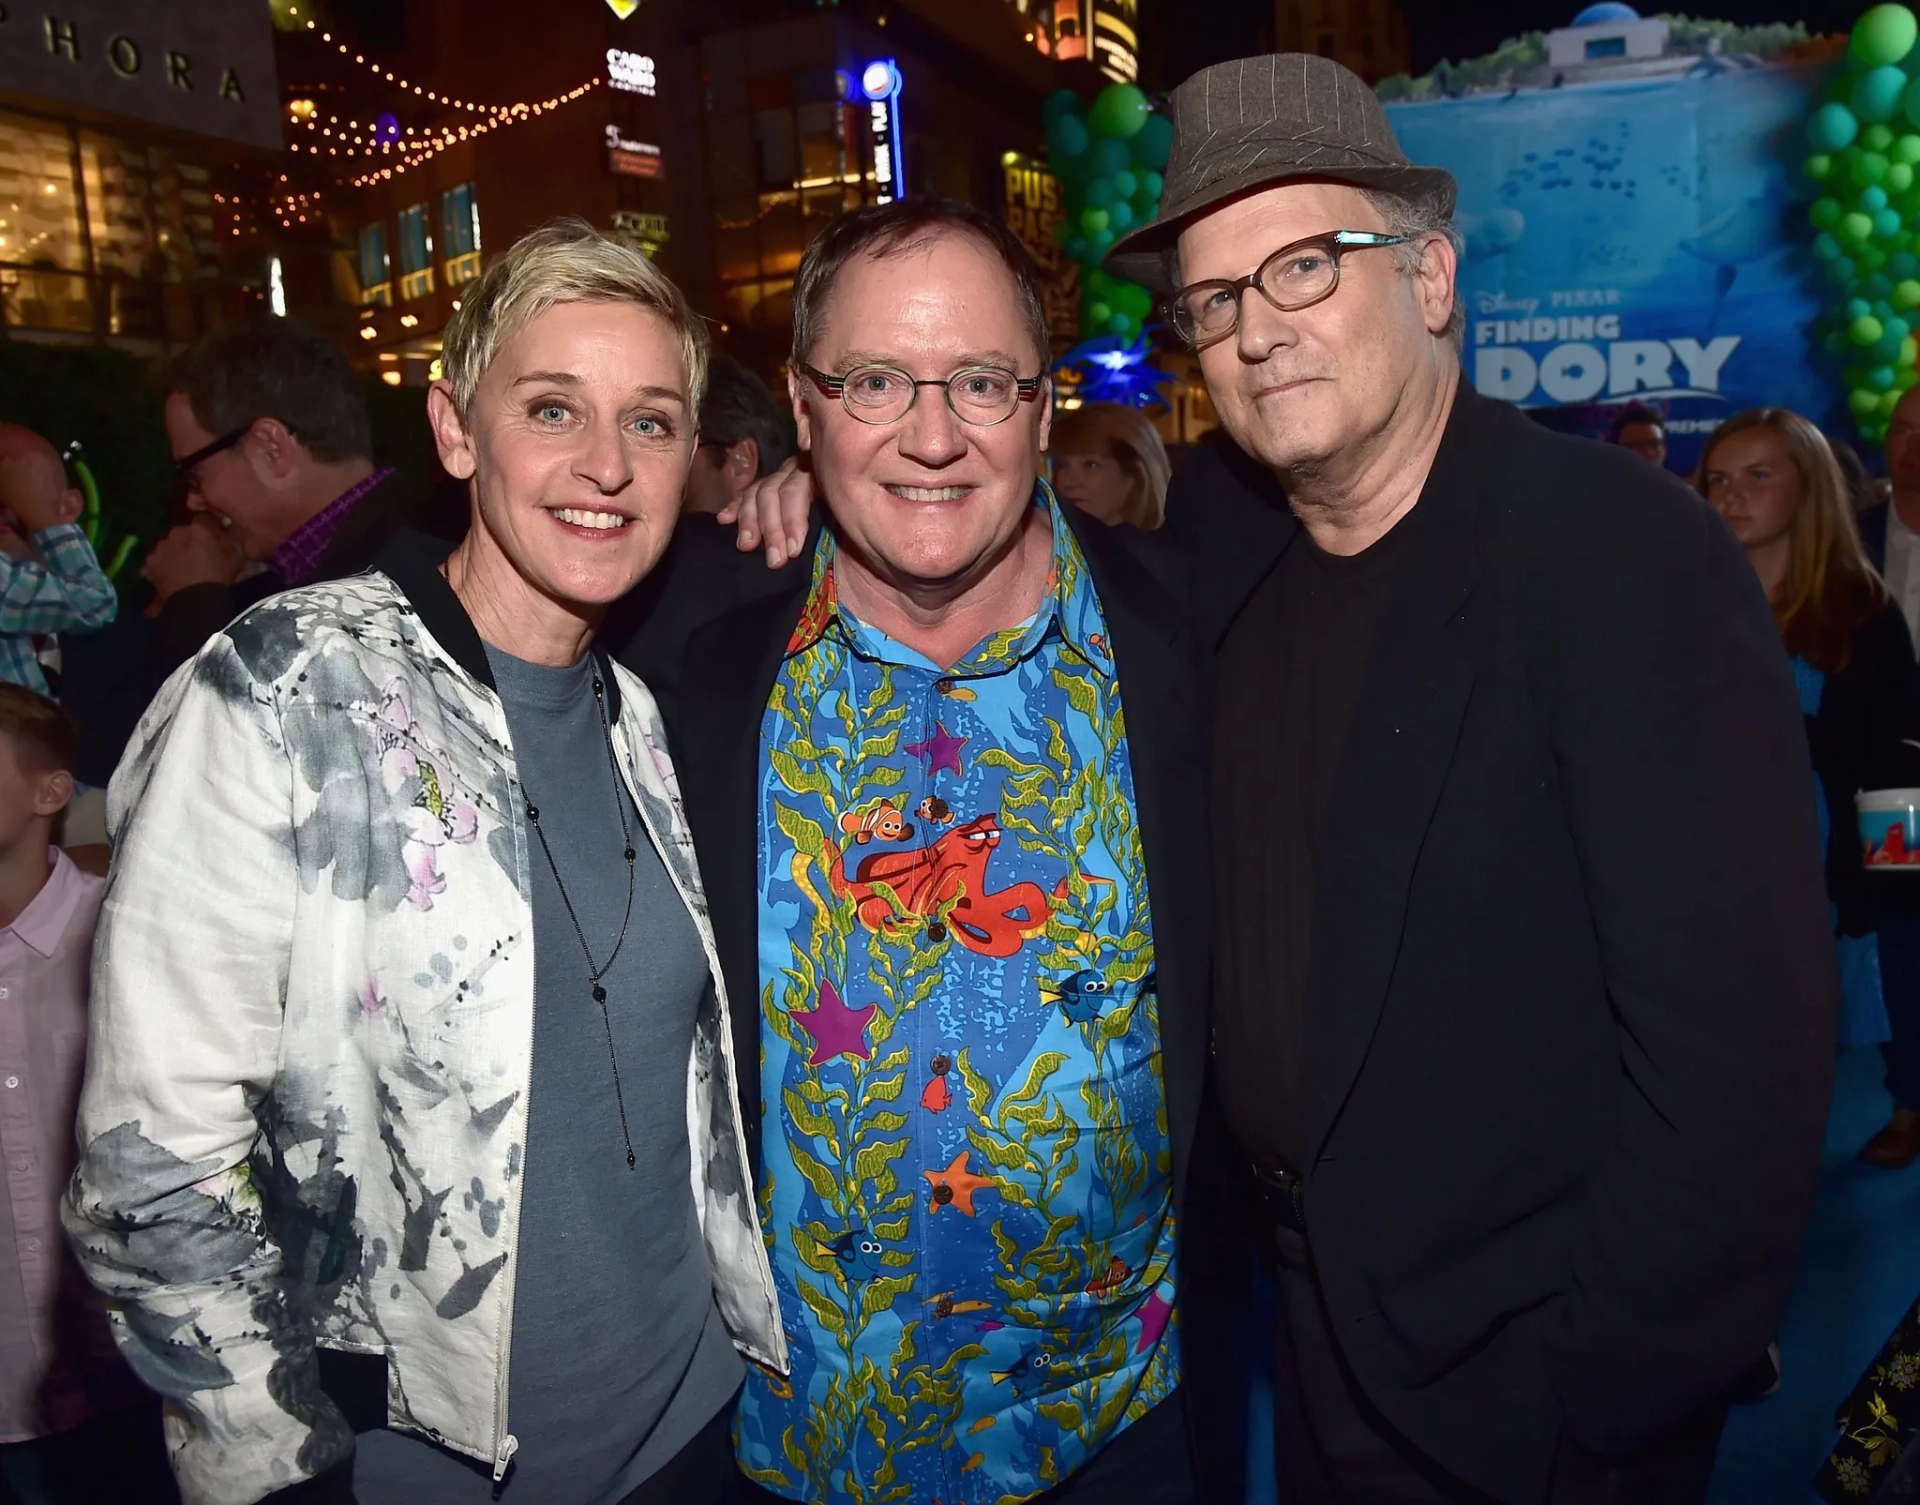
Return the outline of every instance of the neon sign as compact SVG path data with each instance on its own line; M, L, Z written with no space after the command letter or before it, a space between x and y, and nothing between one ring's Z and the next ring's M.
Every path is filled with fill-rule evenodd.
M608 69L608 83L611 88L652 97L657 93L656 61L650 56L610 47L606 54Z
M868 102L870 128L873 135L877 202L886 203L905 196L903 144L898 102L904 80L893 58L870 62L862 72L860 80L861 93Z

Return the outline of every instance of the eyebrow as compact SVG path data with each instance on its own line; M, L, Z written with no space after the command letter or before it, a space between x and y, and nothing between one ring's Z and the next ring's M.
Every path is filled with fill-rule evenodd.
M955 371L974 366L987 365L1003 366L1017 371L1020 366L1019 358L999 349L964 352L956 358L953 367ZM863 350L845 352L837 364L845 371L859 366L878 364L904 369L900 357L882 352Z
M583 378L571 373L561 372L529 372L516 379L512 386L516 388L530 384L570 386L579 386ZM633 397L672 401L684 407L688 404L685 393L679 389L653 385L634 388Z

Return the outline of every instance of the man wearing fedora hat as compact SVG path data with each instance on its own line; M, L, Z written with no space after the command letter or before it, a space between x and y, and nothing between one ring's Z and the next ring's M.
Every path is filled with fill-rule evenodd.
M1210 731L1214 909L1212 1090L1245 1182L1242 1208L1281 1290L1280 1463L1297 1499L1677 1502L1702 1499L1728 1392L1767 1346L1789 1287L1817 1175L1838 991L1815 844L1812 779L1793 684L1768 607L1731 534L1684 485L1611 448L1550 433L1462 381L1451 175L1407 162L1372 92L1332 61L1297 55L1246 59L1206 69L1174 92L1175 137L1161 216L1116 243L1106 265L1163 293L1233 445L1205 445L1177 478L1169 517L1194 545L1193 626ZM1186 1312L1195 1353L1220 1294Z

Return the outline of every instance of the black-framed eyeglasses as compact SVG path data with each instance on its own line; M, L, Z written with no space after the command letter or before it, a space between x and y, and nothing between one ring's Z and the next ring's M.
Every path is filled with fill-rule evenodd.
M222 435L185 456L176 459L172 465L176 478L191 482L195 468L203 461L238 445L251 431L252 423Z
M950 410L965 423L988 428L1004 421L1023 403L1036 400L1045 377L1020 378L1013 372L990 364L967 367L944 379L917 379L900 368L882 364L861 365L840 376L823 372L801 361L800 368L826 396L839 399L853 418L871 425L885 425L899 420L913 407L922 386L943 387Z
M1410 237L1341 230L1304 238L1274 252L1247 278L1200 281L1178 289L1168 304L1169 319L1178 334L1194 349L1230 336L1238 329L1243 295L1250 288L1257 289L1275 309L1284 312L1298 311L1331 296L1338 284L1341 257L1344 251L1405 244Z

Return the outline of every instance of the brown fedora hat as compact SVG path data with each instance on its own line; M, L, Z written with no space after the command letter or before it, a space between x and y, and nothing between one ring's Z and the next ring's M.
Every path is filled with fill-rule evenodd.
M1400 147L1375 93L1356 75L1330 58L1294 53L1241 59L1214 65L1189 78L1172 93L1173 139L1159 215L1118 240L1103 261L1106 271L1166 295L1174 292L1173 253L1180 231L1194 216L1241 193L1305 178L1326 178L1421 199L1440 200L1450 215L1458 189L1454 177L1444 169L1411 165Z

